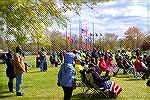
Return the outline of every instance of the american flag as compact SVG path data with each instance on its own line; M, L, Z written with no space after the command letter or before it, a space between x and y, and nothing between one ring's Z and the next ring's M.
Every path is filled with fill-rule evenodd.
M109 91L114 92L116 96L118 96L122 90L122 87L121 87L114 82L106 82L106 87L105 88Z
M68 38L69 43L71 44L72 42L72 37L70 35Z
M92 37L90 36L86 36L88 37L84 38L84 42L85 41L89 43L92 43L93 41Z
M87 26L84 30L82 27L81 32L83 36L87 36L87 31L88 33Z

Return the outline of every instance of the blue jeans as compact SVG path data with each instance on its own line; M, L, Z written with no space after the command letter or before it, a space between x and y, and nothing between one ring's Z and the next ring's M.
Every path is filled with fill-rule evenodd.
M21 92L21 86L22 82L23 74L19 74L17 75L16 76L16 93Z
M40 59L40 71L43 71L44 69L45 59Z

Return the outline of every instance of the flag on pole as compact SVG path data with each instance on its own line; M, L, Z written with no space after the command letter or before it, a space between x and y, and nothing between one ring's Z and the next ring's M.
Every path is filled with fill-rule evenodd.
M100 35L101 36L103 36L101 32Z
M88 31L87 28L87 24L84 30L83 27L81 30L82 36L87 36Z
M96 34L95 32L96 36L98 36L97 32Z
M72 38L72 43L77 43L78 42L78 38L77 35L73 35Z
M87 31L89 31L85 29L81 29L82 36L86 36L87 35Z
M72 42L72 37L70 36L68 36L68 40L71 45Z
M91 34L90 32L90 36L93 36L92 32Z
M85 41L89 43L92 43L93 41L92 37L90 36L86 36L88 37L84 38L84 42Z

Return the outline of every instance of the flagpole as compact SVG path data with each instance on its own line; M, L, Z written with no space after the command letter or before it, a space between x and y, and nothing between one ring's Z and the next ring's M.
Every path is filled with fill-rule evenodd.
M70 38L71 36L71 22L70 24Z
M82 22L79 16L79 50L81 50L82 41L82 37L80 36L82 36L81 31L82 26Z
M72 41L71 30L71 22L70 24L70 39L71 37L70 49L72 48Z
M94 30L94 21L93 24L93 49L94 47L94 33L95 35Z
M100 37L100 49L101 47L101 34L102 36L101 32L99 35Z
M79 16L79 36L78 40L79 38L78 43L79 49L80 51L80 14Z
M86 25L86 52L87 50L87 23Z
M67 25L66 27L66 52L68 49L68 43L67 32Z

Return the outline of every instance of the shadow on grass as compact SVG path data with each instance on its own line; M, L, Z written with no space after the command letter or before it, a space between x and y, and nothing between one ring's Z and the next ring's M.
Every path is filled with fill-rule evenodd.
M13 93L8 91L2 91L4 92L0 92L0 99L1 99L4 98L2 99L15 96L15 93L11 94ZM6 94L7 94L7 95L6 96Z
M110 98L106 98L105 96L97 94L97 93L90 94L86 94L80 93L72 96L72 100L110 100ZM112 97L111 100L113 100Z
M27 73L40 73L40 71L30 71L32 72L28 71Z
M17 96L15 95L7 95L5 96L0 96L0 100L1 99L12 97Z
M117 75L116 78L129 78L129 76L125 75Z
M123 81L145 81L141 79L136 78L138 79L132 79L134 78L130 79L126 79Z
M6 91L2 91L4 92L0 92L0 94L3 94L10 93L12 92Z

